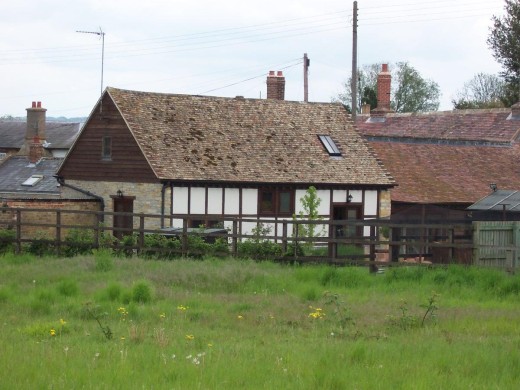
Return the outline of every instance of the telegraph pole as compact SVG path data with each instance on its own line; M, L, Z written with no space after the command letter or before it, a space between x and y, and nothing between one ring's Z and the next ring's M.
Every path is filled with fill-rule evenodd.
M310 61L307 56L307 53L304 53L303 61L304 81L304 102L308 102L308 68L310 65Z
M104 33L100 27L100 32L86 31L77 31L75 32L89 34L94 34L100 36L102 40L102 49L101 68L101 89L100 96L102 95L103 91L103 80L104 60L104 41L105 31Z
M357 32L358 16L358 12L357 1L353 1L353 34L352 57L352 65L351 88L351 95L352 104L351 102L352 114L352 119L355 120L357 111Z

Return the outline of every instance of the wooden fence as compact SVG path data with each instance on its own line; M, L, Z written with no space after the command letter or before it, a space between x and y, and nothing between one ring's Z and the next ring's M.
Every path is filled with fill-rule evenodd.
M366 264L427 263L439 264L456 263L504 267L515 267L520 264L517 258L520 252L519 226L494 228L484 228L482 224L475 223L476 228L470 223L444 224L413 224L393 223L387 220L313 220L273 219L232 216L219 216L221 229L189 228L192 220L200 220L201 216L184 214L163 216L154 214L147 214L18 208L0 208L0 215L5 214L0 220L0 229L11 229L15 233L9 238L18 253L31 243L44 241L58 248L72 244L67 238L71 231L87 231L92 238L90 244L94 248L98 248L106 236L132 236L136 239L125 249L138 253L147 250L145 236L155 234L178 239L180 243L177 254L182 257L190 253L189 237L198 236L211 243L219 237L226 242L230 255L238 257L240 243L247 241L269 241L281 246L282 260L304 262L321 262L337 264ZM128 228L104 226L102 222L109 216L120 216L131 220L133 224ZM301 226L317 225L324 228L325 234L312 237L302 234ZM267 227L260 236L242 229L245 224ZM175 230L171 227L161 228L165 221L183 221ZM506 235L513 239L492 238L497 234ZM115 240L110 244L120 248L122 240ZM302 246L313 250L300 251ZM36 219L35 215L46 216ZM505 229L508 233L500 233ZM7 212L10 216L5 218Z
M520 222L511 221L507 222L489 222L474 222L474 241L475 245L474 256L474 261L475 265L488 266L515 270L520 264Z

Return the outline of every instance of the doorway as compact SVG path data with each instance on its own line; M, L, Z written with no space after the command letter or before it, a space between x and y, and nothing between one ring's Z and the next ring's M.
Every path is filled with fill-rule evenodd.
M362 227L348 222L362 219L361 218L361 205L345 204L334 204L332 212L333 221L344 221L344 223L333 225L333 229L330 230L330 237L340 240L344 239L346 242L333 242L330 249L332 256L343 257L350 255L363 254L363 247L359 244L348 242L348 239L354 239L362 236Z
M113 215L113 234L116 238L120 239L124 236L132 234L133 222L133 215ZM133 205L135 197L122 196L113 197L113 208L115 213L133 213Z

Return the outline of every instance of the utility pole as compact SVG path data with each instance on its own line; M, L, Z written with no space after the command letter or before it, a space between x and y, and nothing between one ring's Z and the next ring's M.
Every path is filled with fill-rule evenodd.
M358 10L357 1L353 1L353 34L352 57L352 66L351 89L351 95L352 104L351 102L352 114L352 119L355 120L357 111L357 34L358 14Z
M304 81L304 102L308 102L308 68L310 65L310 61L307 56L307 53L304 53L303 61Z
M102 95L103 91L103 80L104 60L104 38L105 34L102 30L101 27L99 32L85 31L77 31L75 32L89 34L94 34L100 36L102 40L102 49L101 68L101 89L100 96Z

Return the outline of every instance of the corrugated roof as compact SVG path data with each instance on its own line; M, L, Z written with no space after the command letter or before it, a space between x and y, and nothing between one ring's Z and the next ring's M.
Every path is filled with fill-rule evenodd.
M342 104L289 102L289 101L212 97L141 92L107 88L107 92L113 100L157 177L166 180L196 180L242 182L285 183L312 183L372 185L392 186L395 182L374 156L368 144L353 127L349 116ZM341 157L330 157L318 138L321 134L330 135L341 152Z
M509 211L520 212L520 191L514 190L496 190L477 202L472 205L468 207L468 210L478 210L487 211L491 210L496 211Z

